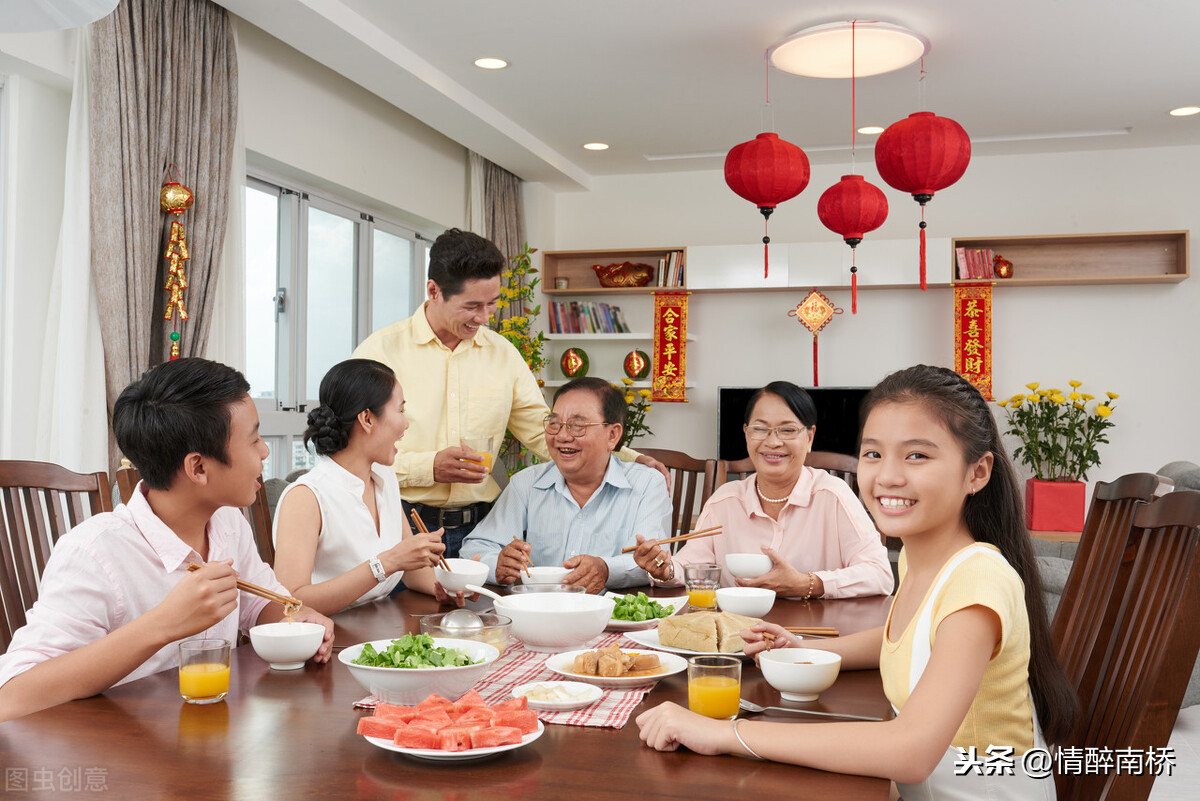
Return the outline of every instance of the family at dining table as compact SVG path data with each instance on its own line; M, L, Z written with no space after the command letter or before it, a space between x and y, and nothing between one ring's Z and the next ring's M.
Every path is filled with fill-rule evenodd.
M783 597L836 599L892 593L894 577L879 533L901 539L900 582L884 626L804 646L838 652L844 669L878 668L897 717L887 722L807 724L711 720L665 702L636 717L646 746L733 754L893 779L906 799L953 797L1054 798L1054 782L1017 775L955 776L959 749L1008 745L1019 755L1069 733L1078 701L1055 659L1016 479L991 411L978 390L950 369L918 365L886 376L863 402L858 469L859 498L841 479L804 465L818 422L811 398L795 384L775 380L749 402L743 431L754 473L719 487L704 504L697 527L720 526L721 535L691 541L673 554L658 544L669 535L673 510L661 464L624 448L624 394L599 378L575 378L557 391L549 409L515 348L484 325L495 308L503 259L492 244L452 229L431 248L429 299L413 317L377 332L325 376L304 437L318 455L316 466L285 490L275 515L275 565L262 562L240 507L254 502L267 453L246 379L233 368L199 358L177 359L152 368L122 391L111 416L117 444L142 475L130 502L86 520L58 541L43 572L39 597L0 660L0 722L177 666L177 642L198 634L235 641L239 631L282 618L282 608L238 589L238 577L304 602L296 617L326 627L315 661L327 662L332 651L332 615L352 605L382 601L395 592L424 592L457 604L436 582L432 565L455 549L488 565L490 581L511 585L528 562L567 567L566 582L593 592L647 584L678 586L685 564L722 562L728 553L761 551L771 558L767 574L736 582L773 589ZM546 461L514 474L504 492L461 440L470 432L501 435L506 427ZM763 622L742 633L748 655L800 642L777 625ZM431 531L412 531L409 504Z

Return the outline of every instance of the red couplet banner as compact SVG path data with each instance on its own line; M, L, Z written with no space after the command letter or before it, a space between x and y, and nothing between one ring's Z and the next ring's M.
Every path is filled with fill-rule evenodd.
M992 400L992 284L956 285L954 290L955 338L955 370L977 388L986 400Z
M653 343L651 400L655 402L687 402L685 385L686 379L686 346L687 334L688 292L654 292L654 338Z

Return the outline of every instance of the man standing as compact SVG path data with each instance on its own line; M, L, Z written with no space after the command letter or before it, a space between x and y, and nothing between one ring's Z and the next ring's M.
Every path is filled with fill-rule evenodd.
M392 367L404 388L411 427L399 444L395 467L403 500L415 508L430 529L445 527L446 557L457 556L462 540L486 513L501 490L475 452L461 445L464 438L491 437L493 459L508 429L532 452L544 459L549 457L542 422L548 410L535 379L514 345L487 327L500 295L500 275L507 261L494 244L473 233L451 228L437 238L430 250L426 302L413 316L374 332L355 349L354 357L374 359ZM658 462L624 448L619 457L641 462L666 472Z
M592 592L647 584L647 575L635 562L632 554L621 554L622 547L637 545L636 536L667 537L673 509L664 482L652 469L636 464L624 464L612 456L623 439L626 404L622 392L598 377L575 378L556 392L553 411L543 421L552 464L538 464L513 476L491 513L462 544L462 556L477 556L490 567L489 581L506 585L516 582L527 559L537 565L562 565L570 570L563 583L580 585Z

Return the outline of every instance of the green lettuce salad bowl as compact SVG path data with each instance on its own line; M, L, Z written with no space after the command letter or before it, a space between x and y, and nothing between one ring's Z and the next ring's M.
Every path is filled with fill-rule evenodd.
M415 705L434 692L452 701L464 695L487 671L500 655L499 649L486 643L472 640L432 637L426 634L407 634L395 640L379 640L349 646L340 652L338 658L366 690L380 700L390 704Z

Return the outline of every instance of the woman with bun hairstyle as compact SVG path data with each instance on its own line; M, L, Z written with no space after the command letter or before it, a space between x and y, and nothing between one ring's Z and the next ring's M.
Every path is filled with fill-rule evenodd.
M412 532L403 513L397 479L391 466L397 453L396 444L409 426L404 413L404 393L392 369L377 361L351 358L332 367L320 383L320 405L309 412L304 442L313 444L318 455L316 466L287 487L279 501L273 530L276 552L274 567L277 578L307 605L329 616L347 607L381 599L406 586L435 595L432 566L444 549L440 530L426 534Z

